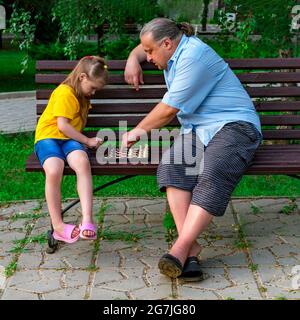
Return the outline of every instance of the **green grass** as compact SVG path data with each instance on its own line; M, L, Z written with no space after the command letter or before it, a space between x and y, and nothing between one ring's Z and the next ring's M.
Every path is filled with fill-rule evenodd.
M0 159L0 201L4 202L16 200L35 199L44 199L44 175L41 173L29 173L25 172L25 163L27 158L33 151L33 133L21 133L10 135L0 135L1 154ZM244 176L242 180L234 192L232 196L243 196L247 197L258 196L277 196L296 197L300 196L300 180L298 180L284 176ZM110 187L97 193L96 195L109 196L148 196L152 197L157 196L165 196L158 189L155 176L138 176ZM63 178L62 191L62 195L63 199L68 198L77 197L76 186L76 181L74 176L66 176ZM94 187L111 180L117 176L99 176L93 177Z
M29 67L22 75L20 72L21 68L20 63L24 55L25 54L21 52L16 50L0 50L0 68L1 72L0 83L0 92L24 91L31 90L35 90L35 82L34 78L35 70L35 61L30 60Z

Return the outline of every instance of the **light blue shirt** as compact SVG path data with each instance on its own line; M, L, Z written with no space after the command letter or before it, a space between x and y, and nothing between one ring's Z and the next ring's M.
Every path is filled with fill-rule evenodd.
M224 60L210 47L195 36L188 37L184 34L176 50L168 62L168 69L163 71L168 90L163 97L162 102L170 106L181 110L177 113L177 117L181 125L181 133L185 134L194 129L205 147L213 137L225 124L241 120L252 123L258 130L261 134L261 127L259 118L251 99L239 80Z

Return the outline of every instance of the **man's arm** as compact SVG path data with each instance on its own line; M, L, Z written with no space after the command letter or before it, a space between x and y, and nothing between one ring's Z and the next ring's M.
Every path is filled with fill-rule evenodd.
M140 65L142 62L146 61L147 57L146 54L143 49L142 45L141 44L132 50L127 60L127 61L124 74L125 80L128 84L132 84L136 90L139 90L139 83L143 84L144 83L143 78L143 74L142 69Z
M123 135L122 140L122 148L127 148L133 145L137 141L138 141L140 136L146 133L151 131L151 129L160 128L171 122L171 121L176 115L179 109L174 108L164 103L160 102L155 107L135 128L128 132Z

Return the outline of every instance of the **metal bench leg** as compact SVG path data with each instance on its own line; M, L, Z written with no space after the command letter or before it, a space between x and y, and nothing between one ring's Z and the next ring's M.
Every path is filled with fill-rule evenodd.
M53 233L54 229L51 223L51 230L49 230L47 234L48 238L48 247L46 250L47 253L52 254L58 249L58 242L57 240L53 238ZM126 180L134 177L137 175L128 175L116 179L97 187L93 190L93 194L98 191L105 189L105 188L115 184L124 180ZM70 209L81 201L80 200L79 198L71 203L65 208L61 211L62 216Z

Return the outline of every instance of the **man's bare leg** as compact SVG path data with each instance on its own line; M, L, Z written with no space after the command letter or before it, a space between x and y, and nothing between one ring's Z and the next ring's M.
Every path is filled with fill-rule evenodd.
M167 187L167 196L170 209L171 210L178 233L180 235L189 209L192 196L191 192L173 187ZM198 256L198 255L202 249L201 245L195 240L187 256Z

